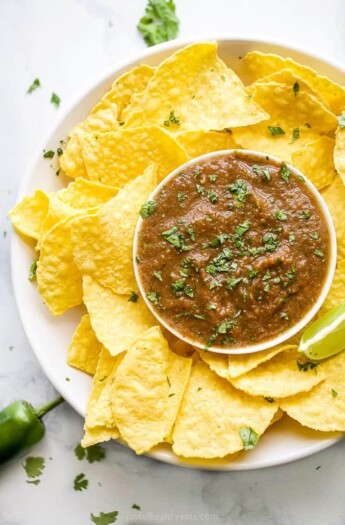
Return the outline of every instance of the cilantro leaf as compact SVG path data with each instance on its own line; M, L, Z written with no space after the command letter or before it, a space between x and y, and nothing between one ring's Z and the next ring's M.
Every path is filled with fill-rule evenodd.
M117 520L118 512L119 511L112 511L114 512L105 513L101 512L98 517L96 516L91 513L91 521L97 525L109 525L113 523Z
M168 119L163 122L164 126L169 127L170 127L170 123L180 126L180 121L179 117L175 116L174 111L175 110L171 110Z
M316 367L320 364L307 361L303 363L296 361L297 365L299 371L301 371L305 372L309 370L314 370L314 368L316 373Z
M294 128L292 134L292 142L295 142L300 137L299 128Z
M282 128L278 126L276 127L271 126L267 126L269 133L273 136L280 135L284 135L285 133L285 132Z
M146 201L142 206L139 212L139 213L142 218L142 219L146 219L151 216L154 212L157 204L155 201Z
M77 475L74 480L74 490L79 491L81 491L87 489L89 481L85 478L85 474L81 473L82 474Z
M149 300L151 302L154 304L156 304L158 303L160 298L159 296L160 295L155 292L152 291L148 293L147 292L146 296Z
M45 467L45 459L42 457L27 457L23 466L24 470L25 470L28 477L31 478L37 478L41 476Z
M140 510L142 508L140 506L134 503L132 506L132 509Z
M46 151L44 151L43 156L43 158L50 158L50 159L54 157L55 153L54 151L50 150Z
M147 45L150 46L176 38L179 28L179 20L176 15L176 8L174 0L149 0L145 11L145 15L140 19L137 28L142 35Z
M39 87L41 87L40 80L37 78L36 78L29 87L27 91L29 94L36 90Z
M86 455L86 449L84 448L79 444L75 447L74 451L76 456L79 460L81 460L85 459Z
M299 83L296 81L293 85L293 92L296 97L300 89Z
M283 180L287 183L289 183L290 171L287 166L285 162L283 162L281 166L281 168L280 175Z
M234 183L230 184L227 188L228 190L236 196L237 201L243 203L249 194L246 183L243 179L236 179Z
M38 259L36 259L31 265L29 271L28 279L31 281L36 280L37 266Z
M128 301L131 302L137 303L139 299L139 295L134 291L131 291L130 293L130 297L129 297Z
M61 100L60 98L56 93L52 93L51 100L50 99L51 104L53 104L57 109L60 105Z
M106 455L106 451L105 450L102 446L98 445L94 445L86 448L84 448L79 444L75 447L74 451L76 456L79 460L87 459L88 463L92 463L96 461L98 462L104 459Z
M240 430L240 436L242 440L245 452L246 451L252 449L256 446L260 438L260 436L250 427L242 427Z

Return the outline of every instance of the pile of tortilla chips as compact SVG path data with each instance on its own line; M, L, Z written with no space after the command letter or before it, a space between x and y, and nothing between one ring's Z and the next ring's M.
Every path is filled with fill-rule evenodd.
M118 437L138 454L147 452L160 443L168 443L176 455L189 458L231 458L240 451L253 448L270 425L285 413L307 427L323 431L345 431L345 352L318 364L309 362L297 352L296 340L255 354L230 356L198 351L162 330L140 296L133 271L132 258L133 237L140 208L159 182L173 170L190 159L208 152L234 148L246 148L281 157L302 171L321 192L333 217L338 241L338 264L332 287L323 307L323 312L345 299L345 115L345 88L290 59L253 51L244 56L245 65L255 82L246 87L218 56L216 42L199 42L178 51L157 67L140 65L118 78L86 118L70 131L66 147L59 158L62 171L73 180L63 189L48 195L38 189L33 195L25 197L10 213L13 225L20 234L37 242L37 287L52 315L60 315L83 302L88 312L82 316L68 349L67 360L70 365L94 377L87 407L83 447Z

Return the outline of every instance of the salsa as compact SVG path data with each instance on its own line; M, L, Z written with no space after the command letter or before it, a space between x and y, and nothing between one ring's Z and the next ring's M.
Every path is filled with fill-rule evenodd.
M327 272L330 247L328 227L322 210L303 178L290 171L287 164L237 151L202 160L182 170L163 186L152 201L145 203L141 210L143 220L138 236L136 264L146 296L162 319L183 336L201 344L207 349L213 345L228 348L242 347L272 339L296 324L311 308L320 294Z

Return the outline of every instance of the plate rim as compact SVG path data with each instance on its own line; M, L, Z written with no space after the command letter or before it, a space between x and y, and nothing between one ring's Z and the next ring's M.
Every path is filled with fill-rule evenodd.
M267 38L257 35L247 35L243 33L228 35L214 33L209 35L193 35L189 37L176 39L132 53L126 59L116 62L94 81L90 82L80 95L75 96L62 112L57 120L49 127L32 155L21 181L14 206L27 194L27 189L33 176L35 167L42 155L42 152L52 140L52 136L73 110L86 98L102 84L113 79L123 69L132 67L132 64L140 62L160 53L192 44L193 42L210 41L250 44L260 44L284 49L288 52L298 53L329 66L345 75L345 64L325 54L311 51L303 46L297 45L291 45L274 38ZM340 441L344 436L329 438L309 446L308 450L302 450L269 460L259 460L255 466L249 463L224 462L224 465L199 465L191 464L172 454L166 457L161 451L148 452L144 455L158 461L177 466L202 470L223 471L241 471L254 470L282 465L308 457L327 448ZM11 279L15 302L19 315L20 321L31 348L44 374L65 400L80 416L85 417L70 390L54 374L40 358L40 353L36 348L29 324L24 312L24 306L21 301L20 283L15 278L15 246L23 241L13 228L11 232L10 251ZM127 447L123 442L116 440L122 445Z

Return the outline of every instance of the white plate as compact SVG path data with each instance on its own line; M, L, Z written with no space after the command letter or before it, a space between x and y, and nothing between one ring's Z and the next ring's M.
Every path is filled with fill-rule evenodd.
M85 416L86 406L91 387L90 377L68 366L65 361L68 344L83 312L83 308L75 308L60 317L52 317L43 303L34 285L28 281L28 270L35 256L32 248L25 244L19 236L12 235L12 276L15 296L23 325L32 347L45 373L56 388L81 416ZM159 460L177 465L218 470L242 470L266 467L286 463L312 454L328 447L341 438L339 433L322 433L306 429L285 416L282 421L278 422L265 434L257 448L249 452L241 453L233 463L225 460L211 461L186 461L178 459L167 446L158 447L150 455ZM42 154L43 149L57 150L60 140L65 138L69 130L77 123L85 118L92 107L110 87L113 80L124 72L141 63L156 65L176 50L194 41L190 39L170 42L149 49L115 68L84 95L67 111L59 123L40 148L23 182L18 199L40 188L46 191L55 191L64 185L65 181L55 175L55 171L50 166L50 159L43 159ZM243 57L249 50L258 50L290 56L341 83L345 84L345 69L341 64L315 56L300 49L293 49L283 45L258 39L242 38L218 38L220 57L243 78L243 61L238 57Z

